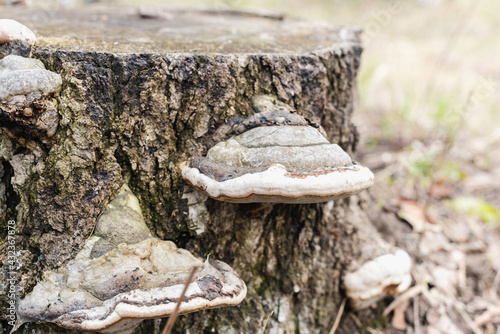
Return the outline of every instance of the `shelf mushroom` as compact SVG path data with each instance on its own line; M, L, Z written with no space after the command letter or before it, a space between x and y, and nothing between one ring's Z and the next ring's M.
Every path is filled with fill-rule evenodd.
M412 282L412 277L411 272L412 262L408 253L402 249L395 246L384 240L380 234L372 224L366 215L358 210L351 210L350 215L353 219L354 225L356 232L351 241L357 246L355 248L359 253L353 255L351 260L342 276L342 283L350 305L355 310L361 310L388 296L396 295L405 291L409 288Z
M50 95L60 90L62 83L61 75L47 70L40 60L13 55L9 55L0 60L0 123L13 137L34 137L39 138L50 137L55 134L59 120L57 109L57 100Z
M179 315L214 307L236 305L242 301L246 294L246 285L230 266L220 261L212 260L201 261L186 250L178 248L171 242L152 237L144 222L137 198L133 195L128 187L124 186L117 198L110 202L98 221L94 233L73 260L57 270L45 272L43 278L27 296L19 302L17 313L23 321L42 321L51 322L65 328L83 331L98 331L104 333L129 333L145 319L169 316L175 308L184 286L186 279L194 266L199 267L193 282L189 285L179 310Z
M257 111L264 110L238 123L224 126L218 133L224 133L234 129L235 136L218 143L209 150L206 157L196 157L189 164L185 163L182 167L182 175L185 181L196 189L217 200L241 203L260 202L283 203L310 203L321 202L353 195L372 186L374 177L369 169L358 164L337 144L330 144L323 134L321 128L299 115L291 112L290 108L280 102L272 101L264 97L258 97L268 103L263 107L254 101Z
M344 276L343 281L347 297L349 298L351 307L356 310L360 310L368 307L377 301L389 295L395 295L405 291L410 287L412 281L411 272L411 260L408 254L404 250L395 248L392 252L386 253L366 262L355 271L346 273Z
M0 45L3 44L12 42L16 40L20 40L32 45L36 43L37 39L34 33L30 29L18 22L14 20L8 19L0 19Z

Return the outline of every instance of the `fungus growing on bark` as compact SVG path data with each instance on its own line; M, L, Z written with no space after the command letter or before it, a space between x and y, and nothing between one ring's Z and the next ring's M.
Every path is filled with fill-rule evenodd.
M221 306L238 305L246 295L246 285L228 265L220 261L212 260L201 261L186 250L178 248L171 242L152 237L144 222L137 199L125 185L116 199L110 202L107 208L98 220L94 235L90 237L76 257L64 266L56 270L45 272L43 278L27 296L19 303L17 311L20 318L25 321L42 321L51 322L65 328L87 331L101 331L105 333L130 333L143 319L166 317L173 312L183 289L185 282L193 267L200 267L193 281L188 287L178 314L183 314Z
M398 249L393 249L393 251L379 256L366 262L355 271L346 273L343 278L344 287L352 308L358 310L368 307L377 301L387 296L401 293L408 289L412 281L411 272L411 260L408 254L404 250Z
M208 151L207 156L194 158L189 165L184 164L182 170L184 180L198 190L217 200L241 203L260 202L283 203L310 203L321 202L353 195L371 186L373 182L373 175L369 169L353 162L347 153L337 144L330 144L323 134L320 127L301 116L293 113L281 103L275 103L275 109L270 108L264 103L270 99L260 99L260 105L253 101L258 110L266 110L239 122L223 126L215 136L223 139L232 130L236 135L215 145Z
M0 19L0 45L3 44L18 40L24 41L31 45L35 44L37 40L36 36L30 29L18 22L14 20L8 19Z
M14 137L33 137L40 138L54 136L58 125L59 119L56 99L50 96L61 88L62 82L60 75L47 70L41 61L14 55L10 55L0 60L0 124Z

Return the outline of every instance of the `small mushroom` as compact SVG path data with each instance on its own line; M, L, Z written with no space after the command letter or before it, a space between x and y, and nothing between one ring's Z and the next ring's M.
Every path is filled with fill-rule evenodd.
M343 278L344 287L348 298L349 298L351 307L356 310L360 310L368 307L377 301L387 296L401 293L408 289L412 281L411 272L411 260L408 254L404 250L396 248L391 252L379 256L365 263L355 271L346 273Z
M8 19L0 19L0 45L3 44L18 40L24 41L31 45L35 44L37 41L35 34L28 28L20 23L14 20Z
M117 197L111 202L98 220L94 235L90 237L76 257L64 266L56 270L45 272L43 278L27 296L19 302L17 313L25 321L45 321L54 323L65 328L86 331L102 331L106 333L130 333L143 319L165 317L169 316L175 308L184 287L185 282L193 267L200 267L188 289L180 306L179 315L214 307L236 305L242 301L246 294L246 285L229 266L221 261L211 260L201 261L186 250L178 248L171 242L152 237L144 222L137 199L125 185Z
M330 144L323 134L320 127L279 104L274 110L268 107L262 112L256 114L231 126L224 125L215 137L224 137L229 132L228 128L232 128L236 135L215 145L208 151L207 156L194 158L189 165L185 163L182 167L182 175L185 181L196 189L217 200L241 203L260 202L283 203L310 203L321 202L353 195L371 186L374 177L370 170L352 161L348 154L337 144Z
M386 297L403 292L411 285L412 280L411 271L412 261L407 252L395 246L383 239L366 214L358 208L356 203L350 203L348 207L348 215L356 232L350 239L351 246L357 252L350 256L351 260L347 266L342 277L343 286L351 306L355 310L361 310Z
M10 55L0 60L0 126L4 127L13 137L30 137L43 138L53 136L57 129L59 118L56 106L58 102L51 95L59 90L62 84L61 76L53 72L46 70L42 62L38 60L14 55Z

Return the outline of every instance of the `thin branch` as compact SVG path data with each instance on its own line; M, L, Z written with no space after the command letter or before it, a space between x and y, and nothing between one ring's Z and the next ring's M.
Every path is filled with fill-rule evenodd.
M349 312L349 315L352 319L358 328L360 329L364 327L360 320L357 318L355 314L351 312L350 314Z
M195 273L196 271L199 267L195 265L192 269L189 276L188 277L183 290L179 299L173 312L170 316L168 321L162 332L162 334L170 334L173 328L175 321L178 316L180 306L183 300L188 288L192 281Z
M474 334L483 334L483 333L470 317L462 308L461 305L457 305L457 303L454 303L453 305L454 307L465 322Z
M403 293L393 300L393 302L387 306L387 307L383 312L383 316L388 316L390 312L391 312L399 305L405 301L407 301L412 298L422 293L425 288L426 290L427 286L426 285L420 284L409 289L405 292Z
M336 331L339 325L344 309L347 300L345 297L342 301L340 306L334 323L332 328L329 333L330 334L335 334Z
M417 294L413 300L413 304L414 322L414 328L415 334L421 334L420 324L419 307L419 297Z

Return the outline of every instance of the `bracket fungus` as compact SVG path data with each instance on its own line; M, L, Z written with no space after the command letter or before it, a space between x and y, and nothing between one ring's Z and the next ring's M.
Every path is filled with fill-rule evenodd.
M201 261L186 250L178 248L171 242L152 237L144 222L137 199L127 186L123 186L118 196L111 202L98 220L94 233L73 260L57 270L45 272L43 278L27 296L19 302L17 313L23 321L42 321L51 322L65 328L86 331L99 331L105 333L131 333L143 319L167 317L174 311L186 281L193 267L199 267L194 279L188 286L187 291L180 306L179 315L214 307L236 305L242 301L246 294L246 286L233 269L221 261L211 260Z
M355 210L351 210L351 214L355 223L354 227L357 231L353 238L352 242L358 245L356 248L360 253L353 255L351 260L342 277L343 286L351 307L355 310L360 310L368 307L379 300L391 295L395 295L405 291L409 288L412 282L412 277L411 272L412 262L410 257L407 252L385 241L366 216Z
M35 34L28 28L20 23L14 20L8 19L0 19L0 45L2 44L9 43L14 41L19 40L23 41L31 45L35 44L37 41Z
M57 100L50 95L60 90L62 83L61 76L53 72L46 70L42 62L38 60L14 55L10 55L0 60L0 126L7 130L14 137L30 137L41 138L50 137L55 134L59 120L57 109Z
M351 307L356 310L367 308L375 302L387 296L398 294L406 290L410 287L412 280L411 271L411 260L408 254L404 250L398 249L394 249L393 251L379 256L365 263L355 271L346 273L343 279L346 294L350 301Z
M185 163L182 167L182 175L185 181L196 189L217 200L241 203L261 202L280 203L310 203L321 202L353 195L372 186L374 176L369 169L358 164L337 144L330 144L320 126L297 114L292 113L291 108L281 102L274 101L267 96L259 96L253 99L254 107L260 112L244 120L240 120L221 126L215 137L224 138L229 133L236 133L232 137L218 143L209 150L206 157L196 157L189 164Z

